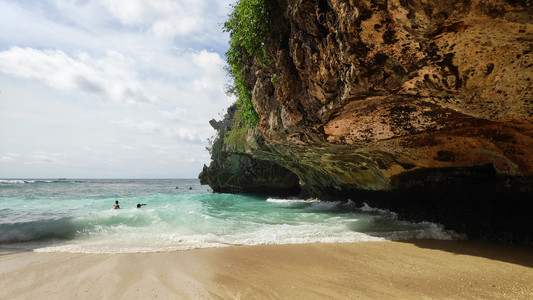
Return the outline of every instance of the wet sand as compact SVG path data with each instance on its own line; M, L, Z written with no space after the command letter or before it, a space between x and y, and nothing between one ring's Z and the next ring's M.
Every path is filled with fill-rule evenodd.
M419 240L404 242L375 242L327 244L240 246L183 251L139 254L90 254L19 252L0 248L0 299L241 299L425 299L429 298L470 299L533 299L533 249L467 241L448 241Z

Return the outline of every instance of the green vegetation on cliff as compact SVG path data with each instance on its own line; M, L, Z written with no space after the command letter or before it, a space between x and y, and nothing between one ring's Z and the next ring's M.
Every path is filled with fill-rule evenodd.
M240 125L242 126L236 125L238 126L233 126L232 130L227 132L224 141L224 143L234 151L239 152L244 152L246 148L246 138L249 128L245 126Z
M255 57L263 64L268 64L265 46L265 42L269 29L269 19L265 0L240 0L234 5L232 5L233 11L229 14L228 19L224 24L223 29L230 34L230 48L226 53L226 57L228 64L228 72L233 81L233 85L228 88L229 93L236 95L237 99L238 114L237 122L234 122L234 128L239 127L253 128L258 124L259 117L253 106L251 99L251 88L246 82L244 74L249 66L248 61ZM232 133L235 135L240 135L242 130L238 133ZM233 136L233 141L239 137Z

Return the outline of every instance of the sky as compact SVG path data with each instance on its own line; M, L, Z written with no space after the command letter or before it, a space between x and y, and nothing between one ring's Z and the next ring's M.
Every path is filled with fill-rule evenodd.
M229 80L224 70L228 36L220 27L229 13L230 0L0 0L0 178L197 178L204 164L209 164L208 139L216 134L208 122L212 119L221 119L227 109L235 100L224 92Z

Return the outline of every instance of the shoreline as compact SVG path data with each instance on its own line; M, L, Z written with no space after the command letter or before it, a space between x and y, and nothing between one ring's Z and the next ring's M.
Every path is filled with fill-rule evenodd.
M167 252L124 254L97 254L14 252L0 248L0 299L31 299L39 297L58 299L93 299L97 298L128 299L180 298L185 299L270 298L334 298L338 299L367 298L438 298L533 299L533 249L471 241L411 240L400 242L364 242L354 243L239 246Z

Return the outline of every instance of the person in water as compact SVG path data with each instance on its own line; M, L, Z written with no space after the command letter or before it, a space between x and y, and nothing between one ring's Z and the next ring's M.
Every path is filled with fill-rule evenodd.
M113 206L114 209L120 209L119 202L120 201L115 201L115 204Z
M137 204L137 208L141 208L139 207L144 206L147 204Z

